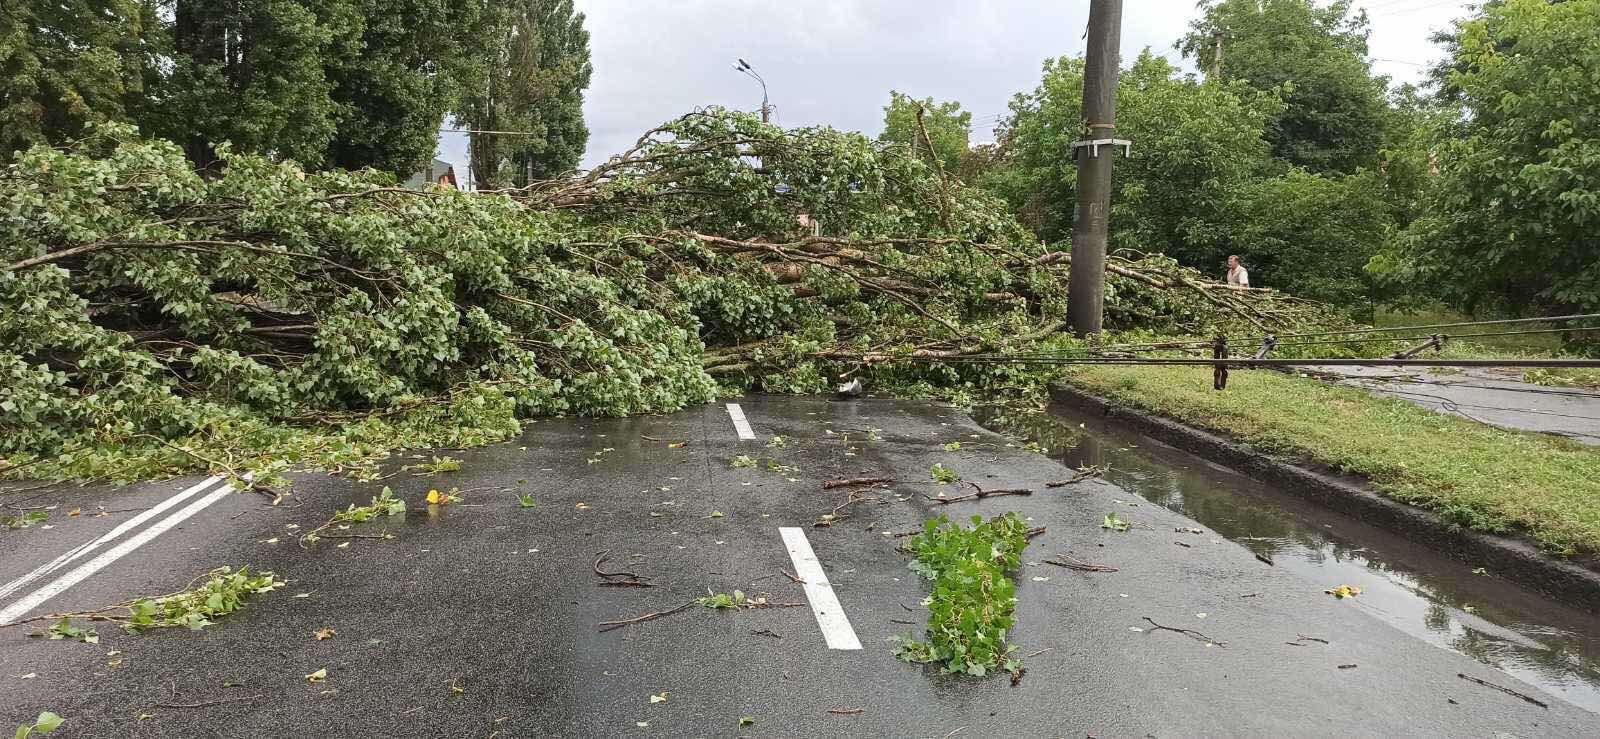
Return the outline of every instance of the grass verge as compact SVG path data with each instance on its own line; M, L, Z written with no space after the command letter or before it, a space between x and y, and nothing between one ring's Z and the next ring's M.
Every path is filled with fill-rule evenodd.
M1554 436L1508 431L1438 414L1399 400L1378 397L1359 390L1266 371L1234 371L1226 391L1212 391L1209 367L1088 367L1069 374L1069 381L1091 392L1244 441L1268 452L1295 456L1366 477L1384 495L1437 512L1450 521L1477 531L1525 534L1547 551L1563 555L1600 553L1600 450Z

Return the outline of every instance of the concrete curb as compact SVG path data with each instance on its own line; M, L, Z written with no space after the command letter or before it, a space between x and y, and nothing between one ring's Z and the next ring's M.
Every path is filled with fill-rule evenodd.
M1151 437L1337 511L1402 534L1463 562L1483 567L1556 600L1579 607L1600 609L1600 571L1547 555L1525 540L1465 530L1427 511L1384 497L1357 478L1320 470L1302 461L1273 457L1256 450L1249 445L1059 383L1051 388L1051 396L1056 402L1107 417Z

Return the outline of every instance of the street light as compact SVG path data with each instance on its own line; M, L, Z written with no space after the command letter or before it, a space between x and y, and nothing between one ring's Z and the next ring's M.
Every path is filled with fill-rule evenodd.
M753 69L744 59L739 58L734 68L737 71L753 78L761 85L763 92L763 100L761 108L761 114L763 123L770 123L770 106L768 100L767 88L764 79L758 74Z

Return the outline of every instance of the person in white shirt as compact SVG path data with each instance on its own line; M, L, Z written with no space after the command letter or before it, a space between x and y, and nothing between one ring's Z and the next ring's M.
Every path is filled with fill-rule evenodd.
M1227 282L1231 286L1248 288L1250 285L1248 271L1240 264L1238 255L1229 255L1228 262Z

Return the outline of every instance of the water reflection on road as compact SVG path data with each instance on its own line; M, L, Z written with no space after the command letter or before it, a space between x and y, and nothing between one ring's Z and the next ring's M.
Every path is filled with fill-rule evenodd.
M1589 710L1600 713L1600 616L1556 603L1494 575L1449 558L1388 531L1330 511L1129 430L1057 406L1048 413L1023 413L995 408L981 408L973 414L986 427L1043 445L1051 456L1072 467L1105 465L1107 480L1150 501L1183 514L1325 588L1347 583L1363 588L1355 604L1409 634L1490 665Z

